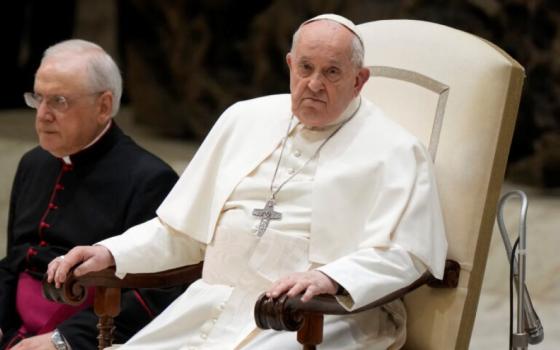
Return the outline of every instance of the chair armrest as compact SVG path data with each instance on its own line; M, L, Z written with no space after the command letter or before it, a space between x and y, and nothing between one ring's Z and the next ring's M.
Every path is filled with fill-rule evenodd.
M94 310L99 319L97 326L99 333L97 338L99 342L98 349L102 349L112 346L115 331L114 318L119 315L121 306L121 288L161 288L189 284L201 277L203 262L191 265L155 273L128 274L122 279L115 276L115 269L111 268L77 277L73 273L73 268L68 274L67 280L59 289L55 288L54 284L43 281L43 293L46 298L52 301L73 305L80 305L86 300L88 287L95 287Z
M43 280L43 293L46 298L52 301L73 305L80 305L86 300L88 287L95 287L94 311L99 318L97 326L99 333L97 338L99 342L98 349L102 349L112 346L115 331L114 318L120 314L121 294L121 288L161 288L189 284L201 277L203 262L191 265L155 273L128 274L122 279L115 276L115 269L111 268L77 277L73 274L73 268L69 273L66 281L58 290L53 284Z
M265 293L261 294L255 305L254 311L254 315L257 326L262 329L268 329L294 331L300 330L304 322L304 316L307 314L347 315L357 313L380 306L401 297L410 292L425 284L433 288L456 288L458 284L460 270L460 266L457 262L447 259L443 279L439 280L435 278L427 271L419 278L409 285L385 296L371 303L353 311L348 311L341 306L333 295L319 295L314 297L309 301L305 303L301 301L301 295L290 297L283 295L275 299L266 297Z
M185 266L169 270L153 273L148 273L128 274L122 279L115 276L115 268L113 267L103 270L89 273L79 277L74 276L73 269L69 272L67 280L59 289L55 288L54 284L43 281L43 293L46 298L52 301L73 305L78 305L84 302L87 296L87 287L124 288L162 288L176 286L184 284L190 284L201 277L203 262L197 264Z

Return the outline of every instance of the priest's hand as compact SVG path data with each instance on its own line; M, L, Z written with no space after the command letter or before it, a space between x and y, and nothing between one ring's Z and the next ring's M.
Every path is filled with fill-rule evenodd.
M301 300L303 303L309 301L313 296L321 294L336 294L338 288L338 284L325 274L317 270L311 270L311 271L292 273L278 280L270 287L266 293L267 297L272 298L276 298L285 293L290 297L303 293Z
M72 249L65 255L54 259L49 263L47 271L48 279L49 283L55 282L56 288L60 288L60 285L66 281L67 275L70 269L75 266L78 265L74 271L74 276L80 276L90 272L102 270L116 264L111 253L106 247L99 245L94 246L79 246Z
M28 338L22 340L14 346L9 349L16 350L56 350L51 340L52 331L51 333L48 333Z

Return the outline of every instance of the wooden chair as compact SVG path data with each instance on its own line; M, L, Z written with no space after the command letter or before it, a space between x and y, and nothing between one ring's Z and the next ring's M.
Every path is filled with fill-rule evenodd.
M406 349L468 349L483 277L496 208L514 127L525 71L516 61L494 45L473 35L434 23L406 20L386 20L366 23L359 26L364 38L366 53L365 62L373 74L362 93L382 108L389 115L425 143L434 160L449 244L449 252L444 281L438 283L427 273L414 283L365 307L375 307L395 298L403 297L409 313ZM61 292L45 285L46 294L55 300L74 302L88 286L96 285L95 311L100 315L100 349L111 344L112 319L118 312L118 288L155 286L153 276L166 286L193 280L200 276L200 265L151 275L129 275L123 280L115 278L111 271L104 271L68 281ZM260 327L298 331L298 338L307 350L322 342L322 314L342 314L347 313L330 296L320 296L303 305L297 298L282 298L268 301L263 295L255 305L255 320Z

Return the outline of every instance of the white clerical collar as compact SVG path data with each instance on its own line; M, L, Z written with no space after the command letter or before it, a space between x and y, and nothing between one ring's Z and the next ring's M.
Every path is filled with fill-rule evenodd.
M329 129L340 124L344 122L348 119L354 116L361 104L361 96L359 95L351 101L343 112L335 119L329 123L323 126L317 127L311 127L303 126L307 129L314 130L324 130Z
M90 147L96 143L109 129L112 124L112 118L107 125L105 127L94 139L94 140L80 150L81 151L82 151ZM65 164L72 164L71 160L70 155L65 156L61 157Z

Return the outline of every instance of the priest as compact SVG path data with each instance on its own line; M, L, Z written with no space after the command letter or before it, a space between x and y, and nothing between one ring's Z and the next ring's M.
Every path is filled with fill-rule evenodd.
M257 330L252 313L257 296L264 290L272 297L301 295L304 302L319 294L334 294L341 305L350 310L356 309L409 284L427 270L437 277L442 277L447 246L431 158L418 140L386 117L378 107L359 95L369 76L369 70L363 66L364 47L358 30L352 22L340 16L328 14L304 22L294 34L292 47L286 58L290 73L290 95L267 96L237 103L223 113L177 184L158 209L156 218L91 247L79 247L49 263L48 278L59 286L65 279L70 267L78 264L77 275L115 265L118 277L128 273L155 272L205 260L202 277L158 317L119 349L300 349L293 333ZM396 301L354 316L326 316L323 349L397 349L405 343L406 312L401 300Z
M70 40L55 45L46 50L35 79L34 91L24 95L27 106L36 109L36 130L40 145L25 154L20 161L12 188L8 224L8 255L0 261L0 327L2 334L0 349L96 349L97 317L88 303L81 309L47 301L41 294L42 279L48 264L54 257L64 254L76 245L92 244L154 217L156 209L177 180L177 175L168 165L136 144L130 137L126 136L112 119L119 109L122 85L119 69L109 55L96 44L80 40ZM146 324L185 289L178 288L171 290L129 290L123 294L123 313L116 319L118 340L125 341Z

